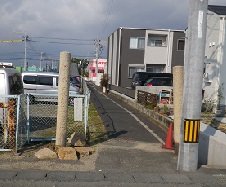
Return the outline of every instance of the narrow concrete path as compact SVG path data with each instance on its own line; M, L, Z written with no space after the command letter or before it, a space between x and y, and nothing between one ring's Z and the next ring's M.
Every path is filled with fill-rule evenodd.
M124 103L112 95L110 94L103 94L97 90L97 89L94 85L90 84L91 94L91 100L100 116L102 119L110 138L117 138L138 141L153 143L164 143L165 138L166 134L162 129L149 119L145 116L141 114Z
M177 158L172 150L166 150L162 148L166 134L162 129L148 118L148 117L141 114L137 111L121 101L111 94L104 94L99 91L97 87L92 84L89 84L91 92L91 101L102 119L108 133L109 140L98 145L98 156L95 165L96 171L111 172L137 172L160 173L177 173L176 168Z

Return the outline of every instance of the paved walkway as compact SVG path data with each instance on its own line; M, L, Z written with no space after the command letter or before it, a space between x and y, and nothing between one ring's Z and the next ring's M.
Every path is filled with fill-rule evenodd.
M187 186L199 187L203 186L207 187L214 186L226 186L226 171L217 169L209 168L202 166L195 172L185 172L176 170L177 162L177 158L172 150L161 149L165 139L166 133L151 120L130 107L110 94L103 94L98 91L96 87L90 84L91 94L91 99L94 104L104 123L108 132L109 140L99 144L96 147L96 158L94 161L94 167L85 171L76 170L74 171L66 171L36 170L32 169L26 170L8 170L0 169L0 186L8 187L13 186L17 187L34 186L57 187L84 186L88 187L103 186L158 186L176 186L180 187ZM71 164L80 164L76 161Z
M175 186L182 187L190 186L195 187L199 187L203 186L208 187L214 186L216 187L225 186L226 184L222 175L200 174L193 173L185 174L171 174L139 173L118 173L113 172L109 173L83 172L68 172L46 171L28 170L30 171L0 171L0 186L7 187L28 187L26 186L35 187L59 187L86 186L90 186L94 187L98 186L120 186L153 187Z

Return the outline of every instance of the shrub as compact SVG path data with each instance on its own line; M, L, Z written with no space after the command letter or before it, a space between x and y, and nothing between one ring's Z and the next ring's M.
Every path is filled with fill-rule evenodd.
M107 74L103 74L102 78L100 79L100 83L101 87L107 87L108 83L108 79L109 81L108 76Z

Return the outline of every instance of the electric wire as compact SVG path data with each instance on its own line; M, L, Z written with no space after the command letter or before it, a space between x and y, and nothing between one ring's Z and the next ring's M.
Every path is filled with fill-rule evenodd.
M64 40L69 40L82 41L93 41L93 39L81 39L67 38L63 38L49 37L37 36L35 37L31 37L34 38L38 38L47 39L51 39Z
M103 29L101 33L99 34L100 36L101 39L102 37L102 36L105 32L107 28L109 17L111 13L112 7L114 0L110 0L109 2L107 11L105 20L103 25Z

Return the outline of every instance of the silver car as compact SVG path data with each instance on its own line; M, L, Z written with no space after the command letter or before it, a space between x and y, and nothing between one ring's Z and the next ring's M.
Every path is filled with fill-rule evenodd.
M58 94L58 80L59 74L54 72L23 72L22 74L22 78L24 90L24 94L25 93L33 95L44 94L48 95L53 94ZM78 94L80 89L72 83L70 83L69 92L69 94ZM34 100L34 97L32 97L30 98ZM35 100L37 101L36 97ZM47 101L49 100L47 99L46 99ZM39 99L40 101L40 96Z

